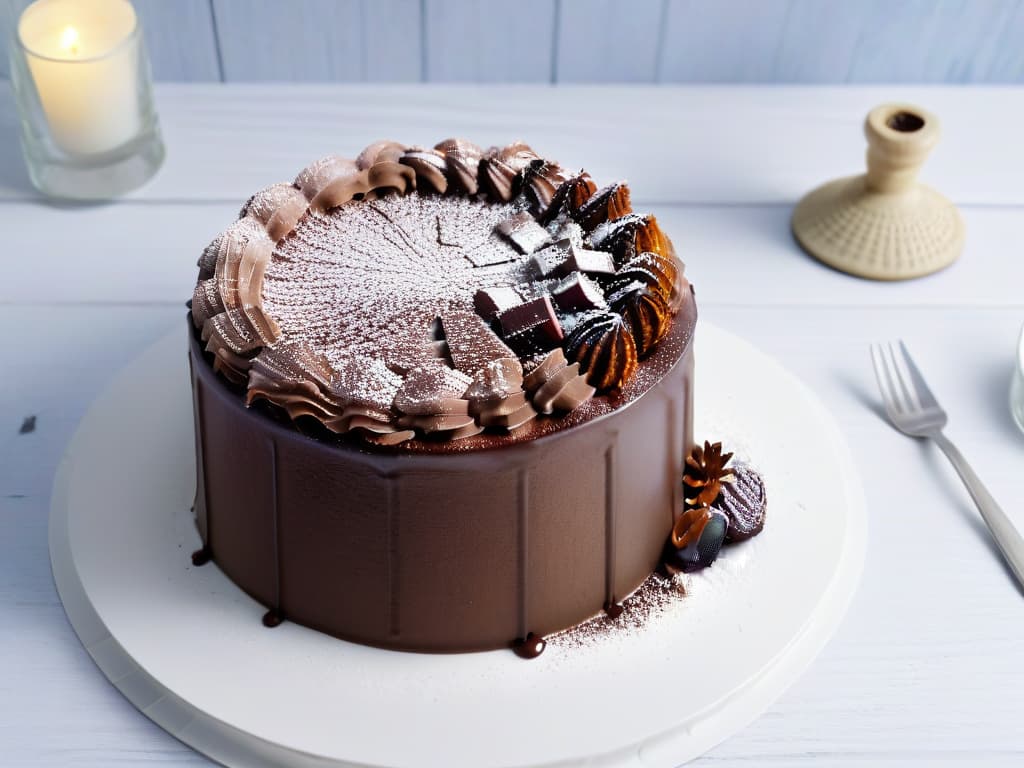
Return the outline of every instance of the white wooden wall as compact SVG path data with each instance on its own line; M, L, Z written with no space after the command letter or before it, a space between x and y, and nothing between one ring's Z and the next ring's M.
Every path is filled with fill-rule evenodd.
M743 82L837 83L842 82L1024 82L1024 0L133 0L142 18L156 79L179 81L267 81ZM0 29L4 47L18 13L29 0L0 0ZM0 57L0 77L7 76L7 55Z

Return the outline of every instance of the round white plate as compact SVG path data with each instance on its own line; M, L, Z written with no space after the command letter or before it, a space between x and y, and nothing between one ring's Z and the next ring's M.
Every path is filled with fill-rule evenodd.
M120 374L85 416L58 471L51 514L50 545L54 577L70 621L102 672L144 714L193 748L228 766L429 766L460 767L587 765L676 766L704 752L755 718L802 673L835 630L856 587L864 558L866 514L859 481L838 428L814 394L775 362L739 339L702 321L698 332L697 438L723 439L764 471L769 493L768 523L761 537L727 549L711 568L689 577L688 594L643 626L621 630L578 648L552 644L539 659L524 662L509 651L454 655L407 654L353 645L289 623L270 630L261 625L263 610L211 565L195 569L188 557L200 544L189 510L194 488L193 431L184 332L167 335Z

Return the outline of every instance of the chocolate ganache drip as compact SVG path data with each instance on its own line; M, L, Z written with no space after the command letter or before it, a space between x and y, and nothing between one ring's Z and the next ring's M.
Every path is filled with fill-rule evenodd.
M690 295L681 264L653 217L632 212L629 188L622 182L599 189L585 170L573 175L521 142L486 149L454 137L429 148L381 140L365 148L354 160L331 154L300 171L293 184L275 183L249 198L235 221L202 252L190 317L215 369L228 380L247 389L246 403L268 402L293 420L314 419L330 432L357 435L372 445L394 445L414 439L462 440L485 432L498 435L532 434L532 425L580 410L600 393L621 393L644 358L653 353ZM615 406L611 401L592 410L596 414Z

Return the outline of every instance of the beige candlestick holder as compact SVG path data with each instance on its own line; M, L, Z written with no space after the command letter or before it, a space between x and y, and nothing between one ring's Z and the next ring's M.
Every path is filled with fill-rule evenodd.
M940 137L938 118L923 109L905 104L887 104L870 111L864 124L868 145L866 174L834 180L808 193L798 204L792 216L792 230L797 241L811 255L834 268L861 277L880 280L902 280L930 274L951 264L963 250L964 226L956 207L940 193L915 181L919 168Z

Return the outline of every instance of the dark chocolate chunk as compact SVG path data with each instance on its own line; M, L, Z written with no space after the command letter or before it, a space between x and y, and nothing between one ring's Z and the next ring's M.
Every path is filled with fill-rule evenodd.
M540 334L541 338L546 338L554 344L560 343L564 335L550 296L545 295L527 301L503 311L497 315L497 320L504 336L507 340L527 331Z
M613 259L607 252L571 246L569 250L568 258L560 265L557 271L561 274L569 274L576 271L591 274L613 274L616 269Z
M487 321L494 319L499 313L523 303L523 297L513 287L500 286L481 289L474 294L474 306L478 314Z
M496 230L513 243L520 252L528 255L533 253L551 242L551 237L547 230L543 227L528 213L524 211L513 216L497 225Z
M489 363L496 360L516 357L510 348L506 345L480 316L469 312L454 311L443 315L442 321L449 352L455 368L472 377Z
M583 274L575 272L557 285L551 292L551 296L558 308L565 312L575 312L593 309L607 309L607 304L599 286Z

